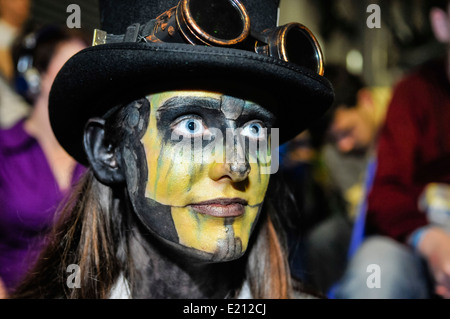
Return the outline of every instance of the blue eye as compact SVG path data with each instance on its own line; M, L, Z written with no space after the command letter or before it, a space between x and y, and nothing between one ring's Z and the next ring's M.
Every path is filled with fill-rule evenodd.
M200 128L200 124L195 120L188 120L186 121L185 122L185 126L186 130L193 134L197 133Z
M261 122L257 121L252 121L254 122L250 122L243 126L242 135L252 138L261 139L265 138L266 134L266 130L264 126Z
M193 136L201 135L205 132L205 128L202 122L202 120L194 117L186 117L177 121L173 128L174 131L181 135L195 137Z

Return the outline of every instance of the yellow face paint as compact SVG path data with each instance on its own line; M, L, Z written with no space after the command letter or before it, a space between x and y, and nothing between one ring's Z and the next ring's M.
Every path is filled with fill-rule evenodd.
M149 174L145 192L146 197L162 205L171 207L171 215L178 237L179 244L216 256L215 259L233 259L242 255L247 248L252 229L260 211L267 189L270 175L261 172L270 154L266 150L250 153L244 146L226 139L227 129L242 129L242 135L259 135L261 127L260 117L266 119L262 108L254 104L215 93L192 91L158 93L148 97L151 109L148 128L142 140L146 155ZM232 168L225 155L231 149L240 154L242 161ZM210 141L212 136L216 138L221 134L232 147L222 147L223 143L215 143L216 148L210 146L219 140ZM245 117L245 121L240 118Z

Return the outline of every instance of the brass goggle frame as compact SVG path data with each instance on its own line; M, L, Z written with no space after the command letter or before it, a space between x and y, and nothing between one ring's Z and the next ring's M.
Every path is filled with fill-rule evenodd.
M250 25L250 19L246 9L239 0L213 0L206 2L202 0L181 0L178 5L168 10L156 18L143 25L135 24L128 27L124 35L116 35L108 34L104 31L96 29L94 35L93 45L121 42L145 42L188 43L194 45L200 45L230 47L241 49L276 58L305 67L312 70L320 75L324 75L324 68L323 55L319 43L311 31L305 26L299 23L291 23L272 29L267 29L260 33L252 31Z

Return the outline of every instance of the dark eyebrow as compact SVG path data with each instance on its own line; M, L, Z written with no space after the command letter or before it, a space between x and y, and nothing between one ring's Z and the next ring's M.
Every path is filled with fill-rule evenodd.
M248 116L251 114L257 114L265 121L274 121L275 117L275 115L274 114L263 107L259 105L252 102L246 101L245 104L244 110L242 115L244 116Z
M223 99L221 98L190 96L174 96L165 101L163 104L159 106L156 115L158 119L163 115L161 114L171 110L181 109L185 111L191 107L196 109L203 108L212 110L221 111L222 107ZM263 107L255 103L249 101L245 101L245 105L240 117L243 120L250 120L256 117L265 122L267 126L272 126L268 124L275 122L275 115Z
M221 106L221 100L210 97L204 97L182 96L177 96L171 98L167 100L159 107L157 112L163 111L169 109L186 106L193 105L205 108L211 109L215 109L220 110Z

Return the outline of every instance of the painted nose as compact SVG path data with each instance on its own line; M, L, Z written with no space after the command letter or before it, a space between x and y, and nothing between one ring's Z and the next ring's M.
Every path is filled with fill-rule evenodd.
M245 142L242 138L237 138L231 145L227 144L225 147L226 151L226 158L225 163L215 163L211 177L216 180L226 176L234 182L239 182L243 181L248 178L249 174L251 170L251 167L247 158L245 148Z
M232 163L215 163L210 171L210 177L214 180L219 180L225 178L229 179L235 183L241 182L247 179L251 170L250 164L247 161L243 163L236 162Z
M226 156L227 160L227 164L229 172L231 179L235 182L239 182L245 180L248 176L250 172L251 168L248 162L246 154L245 139L238 135L239 136L234 136L233 143L226 145L227 152Z
M228 166L229 171L229 175L234 182L239 182L245 180L248 176L251 170L251 165L246 161L242 163L235 162L237 163L233 163L227 164Z

